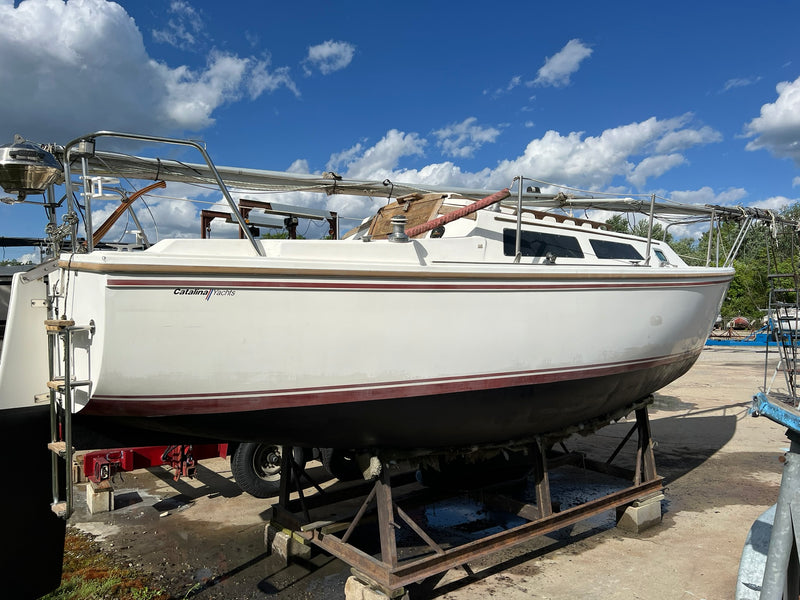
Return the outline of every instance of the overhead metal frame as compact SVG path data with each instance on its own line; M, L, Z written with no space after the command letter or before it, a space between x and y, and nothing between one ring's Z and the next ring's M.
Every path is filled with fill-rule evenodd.
M329 234L332 239L338 239L338 213L331 211L316 211L285 205L247 199L240 199L238 203L238 211L242 216L246 224L256 228L265 225L250 221L252 211L259 210L267 214L284 216L287 218L283 226L287 229L290 239L297 239L297 219L292 220L293 217L328 221L329 227ZM205 209L201 213L201 238L206 239L210 234L211 223L216 219L222 219L229 223L234 223L234 216L227 212ZM244 240L245 234L240 224L239 229L239 238Z

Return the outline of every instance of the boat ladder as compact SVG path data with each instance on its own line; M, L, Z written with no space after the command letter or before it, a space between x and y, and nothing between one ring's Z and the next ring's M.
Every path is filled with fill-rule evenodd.
M772 377L769 386L765 386L766 392L779 397L786 403L791 403L793 407L798 407L798 383L797 372L798 350L797 344L800 329L800 274L796 273L777 273L768 275L770 285L769 296L769 310L768 315L772 322L772 330L779 356L779 360ZM786 393L777 393L772 389L779 372L783 373L786 386Z
M50 416L50 442L47 447L52 451L51 464L51 471L53 501L51 505L53 511L62 518L67 519L71 516L73 509L73 473L72 469L74 449L72 445L72 415L76 388L90 386L91 380L76 379L74 372L74 335L84 333L90 336L94 331L94 323L84 326L77 326L74 321L67 319L47 319L45 323L48 339L49 380L47 384L49 392Z

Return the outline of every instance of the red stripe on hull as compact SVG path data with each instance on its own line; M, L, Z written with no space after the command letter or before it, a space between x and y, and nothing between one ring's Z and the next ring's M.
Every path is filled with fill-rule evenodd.
M348 402L275 408L264 406L261 410L207 414L190 413L170 416L124 416L117 412L107 416L76 414L74 424L81 427L83 434L77 447L90 448L135 445L160 445L189 440L200 443L211 441L248 441L314 447L412 449L416 452L445 447L453 448L524 440L544 434L551 443L573 431L587 432L625 414L632 406L685 373L697 359L695 354L666 364L646 366L623 372L540 384L424 396L398 397L367 402Z
M335 404L472 392L523 386L531 386L608 376L653 368L687 360L694 361L701 352L701 348L694 351L644 360L584 366L580 369L546 369L522 373L498 373L459 378L441 378L412 381L356 384L348 386L333 386L223 393L161 395L94 395L82 413L89 415L114 416L170 416L230 413L289 408L306 408Z
M620 282L594 283L538 284L491 284L425 283L416 284L406 283L359 283L337 282L304 282L283 280L275 281L250 281L246 280L226 281L217 279L211 280L169 280L147 279L109 279L106 287L128 289L132 288L165 289L179 287L210 288L323 290L334 291L363 290L388 291L538 291L557 290L654 288L675 287L691 287L723 284L729 282L728 278L702 281L672 281L624 283Z

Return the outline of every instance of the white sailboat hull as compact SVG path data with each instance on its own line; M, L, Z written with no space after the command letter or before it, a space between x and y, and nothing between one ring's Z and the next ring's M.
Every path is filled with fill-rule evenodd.
M511 264L448 264L419 266L419 256L445 252L448 240L428 240L399 245L349 243L350 261L329 260L323 269L314 260L273 259L266 268L262 257L209 258L198 255L179 261L175 256L128 259L125 253L100 253L72 259L69 288L63 299L66 312L77 324L94 323L94 334L75 344L76 379L91 379L92 385L75 393L83 417L113 418L118 425L208 438L279 441L296 445L426 447L499 442L533 435L553 434L615 414L684 373L699 355L733 272L722 269L663 269L599 268L588 274L586 268Z

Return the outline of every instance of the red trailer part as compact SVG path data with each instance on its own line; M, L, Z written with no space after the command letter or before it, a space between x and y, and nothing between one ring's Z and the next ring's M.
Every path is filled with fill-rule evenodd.
M180 445L123 448L98 450L87 453L83 457L83 469L88 479L96 483L109 479L117 472L126 471L157 466L168 465L175 470L174 480L178 480L182 477L193 477L196 469L196 461L202 459L227 456L228 448L227 442L218 444Z

